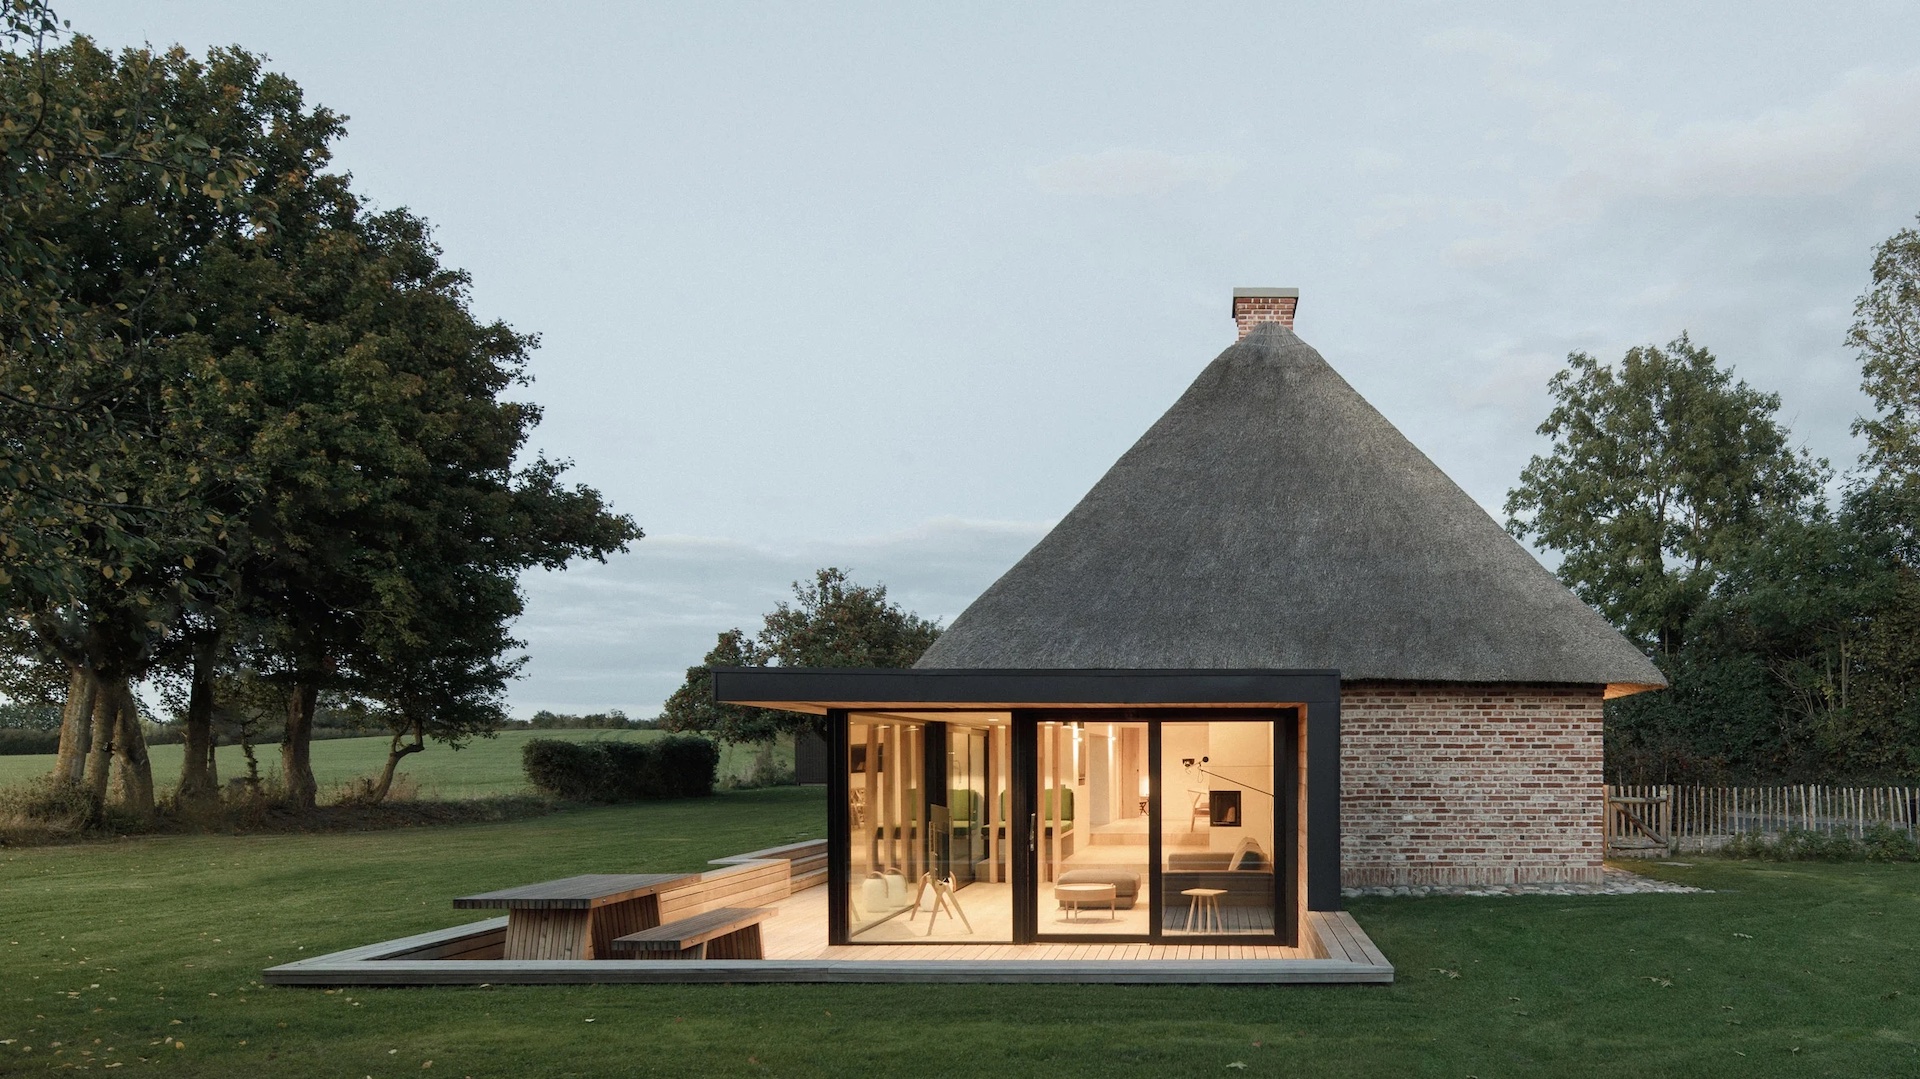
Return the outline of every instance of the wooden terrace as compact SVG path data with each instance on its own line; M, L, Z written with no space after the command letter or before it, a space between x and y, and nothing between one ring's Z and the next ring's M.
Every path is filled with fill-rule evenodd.
M953 940L832 946L827 943L828 891L824 884L824 843L812 842L716 860L723 868L702 874L573 878L461 899L461 907L508 906L509 915L302 960L266 970L265 981L280 985L633 984L703 982L1019 982L1291 984L1391 983L1395 969L1346 912L1309 912L1302 947L1249 944L1040 943L1028 944L965 943ZM686 924L719 910L737 911L745 896L765 915L754 926L762 958L604 958L634 953L611 943L613 930L634 931L635 889ZM580 893L587 881L599 882L621 897L597 908L620 912L618 925L597 927L584 918L592 903L552 897ZM519 955L537 948L536 958L509 958L510 919L516 918ZM670 936L671 923L635 930L636 936ZM995 928L981 923L978 936L990 940ZM531 911L553 911L552 918L527 917Z

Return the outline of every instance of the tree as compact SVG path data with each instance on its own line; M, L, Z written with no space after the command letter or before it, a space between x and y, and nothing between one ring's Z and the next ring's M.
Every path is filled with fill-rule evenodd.
M1854 727L1861 743L1878 748L1876 763L1881 770L1906 776L1920 770L1920 230L1906 227L1876 248L1868 289L1858 299L1848 341L1862 360L1862 388L1874 403L1876 414L1856 420L1852 430L1866 439L1858 482L1849 495L1849 510L1892 543L1893 594L1876 612L1862 647Z
M0 182L0 231L9 265L0 277L0 594L9 620L32 631L37 646L68 669L70 690L56 777L84 784L96 805L105 800L111 764L133 809L150 806L153 784L130 685L150 667L178 607L223 586L213 566L195 563L194 555L217 542L226 525L205 503L210 491L237 482L235 463L190 417L208 389L208 353L192 313L207 282L197 272L212 247L260 234L271 199L254 199L289 182L254 168L246 134L270 141L281 118L262 108L263 82L240 54L216 53L204 64L181 53L131 50L113 58L82 37L49 51L44 23L30 53L0 54L0 147L13 165Z
M688 668L685 683L668 699L660 721L665 729L711 732L725 742L766 742L784 734L812 731L824 736L824 719L799 714L721 704L712 700L711 670L716 667L749 666L902 668L912 666L940 636L940 626L889 602L884 584L871 587L854 584L843 570L830 567L819 570L810 584L793 583L794 603L781 602L764 617L762 630L757 640L737 628L723 632L700 666Z
M1908 564L1916 564L1916 531L1920 529L1920 230L1907 227L1876 248L1870 286L1858 300L1848 342L1860 356L1863 374L1862 387L1876 407L1876 415L1857 419L1852 429L1867 440L1861 463L1866 473L1865 495L1887 504L1887 522L1902 533Z
M261 408L249 457L274 494L240 563L255 621L269 627L266 651L276 659L269 672L290 690L281 768L294 802L311 807L317 792L308 755L314 708L323 689L380 700L400 720L390 764L434 736L455 744L498 723L500 711L492 701L519 664L498 659L514 642L505 627L522 609L516 578L529 567L560 569L573 557L604 558L642 535L629 518L611 513L596 490L561 481L567 464L543 458L515 467L541 411L502 394L525 381L524 364L537 339L472 316L467 274L443 266L424 221L397 210L338 227L300 268L310 319L290 321L261 356ZM461 680L438 688L420 680L428 676Z
M520 383L534 338L471 315L466 275L443 266L426 224L406 212L365 213L342 176L323 171L343 123L243 51L104 54L84 38L34 56L0 55L0 144L34 183L13 182L3 224L30 237L31 273L0 291L0 583L8 617L72 675L59 771L105 800L108 759L118 758L135 808L152 799L130 682L165 664L189 680L182 795L211 796L211 726L221 665L244 654L254 675L285 688L282 769L295 804L315 803L308 741L321 692L358 693L413 709L403 731L458 743L489 715L516 663L503 659L521 571L622 549L641 533L588 487L563 484L564 462L517 463L540 409L502 396ZM55 139L36 115L78 126ZM465 679L444 692L426 685L428 677Z
M1512 534L1563 555L1559 577L1637 643L1670 656L1681 650L1691 618L1711 592L1725 558L1745 544L1771 515L1801 513L1819 490L1826 466L1790 449L1787 430L1775 420L1780 398L1731 379L1711 354L1682 336L1664 348L1649 345L1630 349L1616 368L1577 352L1548 385L1557 404L1537 431L1554 439L1551 453L1532 458L1505 502Z

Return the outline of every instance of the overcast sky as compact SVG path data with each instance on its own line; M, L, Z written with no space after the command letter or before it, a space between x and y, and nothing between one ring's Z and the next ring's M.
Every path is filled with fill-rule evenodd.
M1067 510L1233 337L1228 300L1233 286L1298 286L1300 335L1491 512L1541 441L1546 381L1573 349L1608 357L1688 331L1750 383L1782 394L1784 420L1812 451L1851 465L1850 420L1866 406L1844 336L1875 245L1920 213L1920 6L1908 4L1426 4L582 5L396 2L289 4L68 0L57 9L104 44L244 45L352 122L336 159L377 206L407 206L435 223L449 262L472 271L477 312L543 335L527 394L547 411L535 440L648 530L629 556L527 580L529 673L511 692L514 711L620 709L649 716L723 628L747 627L814 566L840 564L925 615L951 619Z

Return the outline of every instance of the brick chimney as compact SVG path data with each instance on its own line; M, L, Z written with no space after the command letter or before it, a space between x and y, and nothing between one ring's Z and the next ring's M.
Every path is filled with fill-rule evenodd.
M1232 312L1237 328L1237 339L1242 339L1258 324L1276 322L1292 330L1299 292L1297 288L1237 288L1233 290Z

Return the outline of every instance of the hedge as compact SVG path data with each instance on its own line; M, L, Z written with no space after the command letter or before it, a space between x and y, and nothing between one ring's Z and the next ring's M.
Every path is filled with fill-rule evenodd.
M585 802L615 802L709 796L713 791L720 752L716 744L698 736L676 735L649 741L599 741L577 742L549 739L533 739L523 745L523 769L534 788L565 800Z
M59 745L59 732L55 730L48 731L9 729L0 729L0 755L36 755L57 753Z

